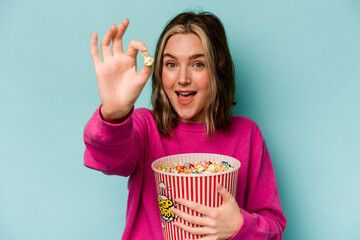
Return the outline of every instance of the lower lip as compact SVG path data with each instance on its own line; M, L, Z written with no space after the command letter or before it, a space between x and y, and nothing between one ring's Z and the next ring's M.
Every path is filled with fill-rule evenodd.
M191 97L186 99L182 99L179 97L177 97L177 99L178 103L184 106L188 105L194 100L194 96L196 95L192 95Z

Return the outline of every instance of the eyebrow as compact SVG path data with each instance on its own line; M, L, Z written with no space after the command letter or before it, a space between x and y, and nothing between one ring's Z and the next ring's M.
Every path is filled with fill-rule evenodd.
M204 54L197 54L190 56L189 60L190 58L191 60L199 58L204 57ZM177 60L178 59L174 56L168 53L164 53L166 54L163 54L163 58L168 57L172 58L173 59Z

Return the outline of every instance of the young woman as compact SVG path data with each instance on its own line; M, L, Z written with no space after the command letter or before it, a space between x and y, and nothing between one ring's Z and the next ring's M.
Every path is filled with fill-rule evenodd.
M204 217L193 217L175 208L174 213L186 221L202 226L194 228L176 222L176 226L192 234L204 235L204 239L281 239L286 223L282 210L272 164L262 135L256 123L245 117L231 116L231 108L234 103L235 85L233 65L224 29L219 19L211 13L197 13L187 12L178 15L167 24L160 37L155 52L154 70L152 76L152 100L153 110L144 109L134 109L135 102L152 72L152 67L144 66L138 73L136 69L136 58L138 51L144 52L148 49L144 43L132 40L125 53L122 46L122 38L129 23L126 18L117 28L114 24L105 35L101 43L102 62L97 45L97 33L93 34L91 42L91 52L94 63L100 98L102 103L85 127L84 138L86 146L84 163L87 167L101 171L106 174L130 176L128 184L129 193L126 222L123 239L163 239L154 176L151 165L154 160L169 155L185 153L213 153L227 155L238 159L241 163L238 177L237 194L234 199L220 184L216 188L225 201L219 208L211 208L180 198L177 203L188 207L204 215ZM113 49L109 48L111 41Z

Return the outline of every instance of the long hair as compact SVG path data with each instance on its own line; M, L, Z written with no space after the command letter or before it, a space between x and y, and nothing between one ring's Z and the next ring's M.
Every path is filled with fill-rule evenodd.
M178 115L172 106L164 90L162 80L163 54L168 39L175 34L185 34L192 33L198 35L201 41L204 52L205 60L207 66L210 84L210 89L209 100L204 106L206 130L208 136L213 137L215 129L229 129L231 122L231 108L234 104L235 86L234 68L230 52L228 46L225 31L221 22L216 16L208 12L193 13L195 12L185 12L178 15L168 22L160 36L156 48L155 53L154 70L152 76L152 101L154 118L158 129L163 136L170 136L173 128L177 126Z

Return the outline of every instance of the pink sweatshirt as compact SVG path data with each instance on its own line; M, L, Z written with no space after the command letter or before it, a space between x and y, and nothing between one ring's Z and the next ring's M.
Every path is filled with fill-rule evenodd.
M171 137L165 137L160 134L156 126L151 110L145 109L139 109L133 110L127 119L119 124L112 124L102 120L99 108L85 126L84 139L86 146L84 161L85 166L101 171L106 174L129 177L128 186L129 193L127 205L126 224L122 239L136 240L141 239L163 239L154 175L150 164L157 159L169 155L187 153L213 153L226 155L236 158L242 163L239 170L236 201L241 209L244 220L243 227L230 239L281 239L286 225L286 220L282 210L273 169L266 145L258 126L251 120L245 117L233 116L231 130L216 130L213 140L204 137L204 124L190 124L179 122Z

